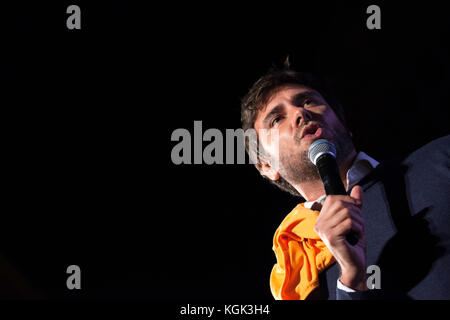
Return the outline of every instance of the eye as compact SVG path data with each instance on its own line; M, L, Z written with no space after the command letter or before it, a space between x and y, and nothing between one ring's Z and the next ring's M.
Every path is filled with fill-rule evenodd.
M271 128L272 127L278 123L278 122L282 120L282 116L275 116L272 120L270 124L271 124Z
M309 105L313 103L312 99L306 99L304 102L303 106L304 104L304 106Z

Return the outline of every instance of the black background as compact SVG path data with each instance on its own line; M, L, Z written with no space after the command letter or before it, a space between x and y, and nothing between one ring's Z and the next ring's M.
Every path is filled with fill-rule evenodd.
M111 1L59 1L54 3L26 3L3 7L1 14L3 42L1 59L3 144L3 196L0 255L20 276L9 276L10 269L0 265L13 287L4 286L5 297L27 296L30 287L40 297L59 299L133 298L160 300L272 300L269 288L269 275L275 259L271 249L273 233L282 219L299 201L264 181L252 165L173 165L170 155L173 145L171 134L176 128L187 128L192 134L195 119L203 122L203 128L235 129L240 127L240 100L254 81L274 64L280 65L289 53L293 69L327 74L334 85L351 124L357 147L379 161L412 151L435 138L448 134L448 107L450 83L449 48L449 19L443 3L317 2L233 4L226 2L203 4L186 2L144 6L139 2ZM82 272L82 290L69 292L66 287L66 267L72 264L80 265ZM81 7L82 30L68 30L66 9L72 3ZM381 9L382 30L368 30L366 7L377 3Z

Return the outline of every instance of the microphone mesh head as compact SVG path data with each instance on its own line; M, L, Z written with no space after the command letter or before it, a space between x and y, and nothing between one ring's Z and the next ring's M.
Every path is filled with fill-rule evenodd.
M320 139L315 141L314 141L309 148L308 153L308 157L313 164L316 165L316 162L318 158L322 155L327 153L331 155L335 158L336 158L336 148L334 144L324 139Z

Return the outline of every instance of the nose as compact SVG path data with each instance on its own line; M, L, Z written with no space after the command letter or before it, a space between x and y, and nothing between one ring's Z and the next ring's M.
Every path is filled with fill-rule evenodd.
M300 107L298 107L295 113L293 126L296 129L305 123L306 123L311 120L311 116L309 112L309 111L304 108Z

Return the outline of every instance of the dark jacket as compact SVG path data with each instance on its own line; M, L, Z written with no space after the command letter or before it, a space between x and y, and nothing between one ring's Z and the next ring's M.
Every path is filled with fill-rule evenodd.
M365 220L367 245L367 265L379 265L381 273L381 288L363 292L349 293L336 288L336 282L339 276L339 269L336 263L321 274L319 291L322 298L344 300L381 299L450 299L450 136L445 136L429 143L403 159L396 159L382 163L358 183L363 187L364 193L362 213Z

